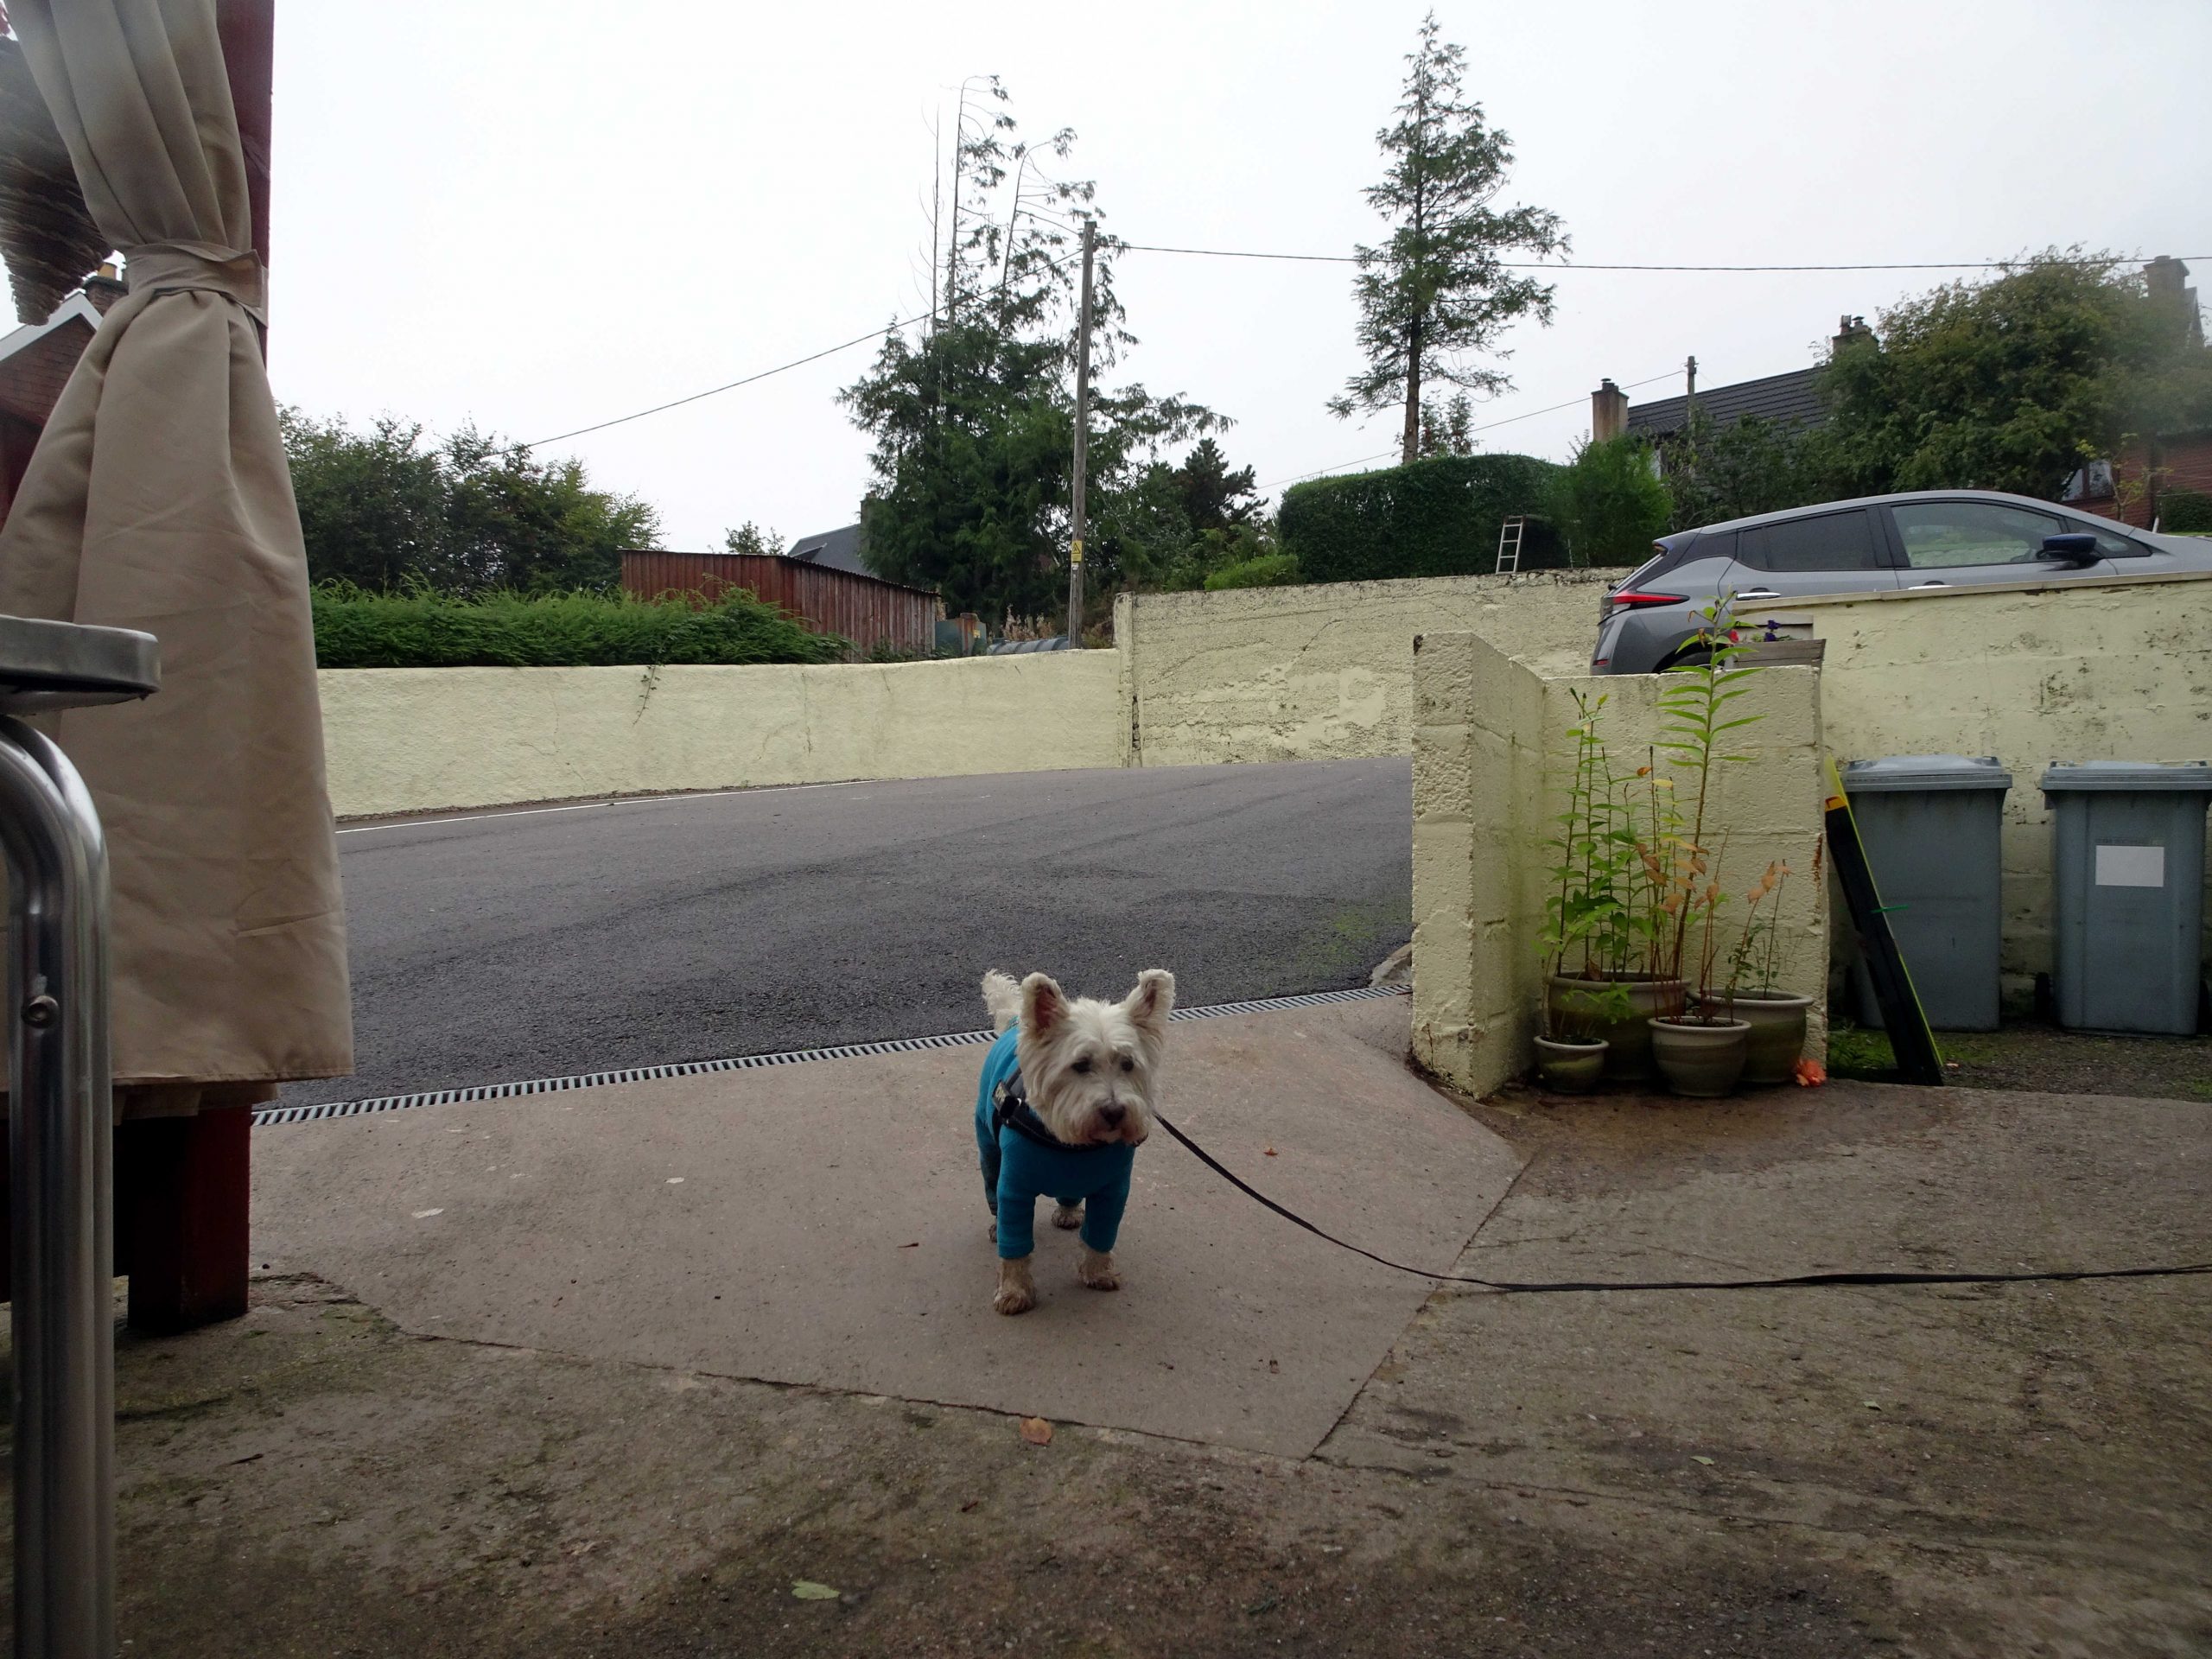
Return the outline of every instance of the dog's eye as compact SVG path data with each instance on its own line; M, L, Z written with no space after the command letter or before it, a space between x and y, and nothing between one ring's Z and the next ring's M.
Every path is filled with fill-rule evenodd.
M1087 1074L1092 1070L1092 1062L1086 1057L1075 1062L1071 1069L1078 1075Z
M1124 1072L1133 1071L1134 1068L1133 1059L1128 1057L1123 1057L1120 1062L1120 1069Z

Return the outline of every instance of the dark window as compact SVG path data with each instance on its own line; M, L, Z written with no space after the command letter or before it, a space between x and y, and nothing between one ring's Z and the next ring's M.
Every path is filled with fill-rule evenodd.
M2093 534L2096 539L2096 551L2104 558L2147 556L2149 550L2139 543L2089 523L2069 520L2063 527L2068 532Z
M1900 505L1891 509L1910 567L1915 569L1949 569L2000 564L2032 564L2041 561L2044 539L2060 533L2067 527L2056 516L1993 502L1936 502Z
M1780 573L1873 569L1882 568L1869 518L1864 509L1784 521L1742 531L1738 559L1755 569Z

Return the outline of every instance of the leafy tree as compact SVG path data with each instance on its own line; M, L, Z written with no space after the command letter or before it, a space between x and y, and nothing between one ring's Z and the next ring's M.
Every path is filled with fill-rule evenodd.
M2133 439L2212 422L2212 359L2189 321L2147 294L2140 273L2076 249L2025 258L1992 279L1953 283L1900 303L1879 317L1879 340L1859 340L1835 353L1824 382L1834 411L1826 435L1835 483L1848 493L1942 487L1982 487L2053 498L2084 460L2118 455Z
M1074 137L1064 130L1039 151L1020 142L1014 120L1001 106L985 120L960 129L955 156L956 213L947 240L942 304L934 325L918 339L891 334L870 370L839 395L855 423L873 436L872 483L861 506L864 556L876 575L940 590L949 610L1027 618L1053 614L1066 590L1079 227L1071 220L1096 216L1092 183L1052 180L1040 156L1065 160ZM1087 457L1092 532L1085 560L1102 600L1118 579L1117 498L1132 490L1157 493L1148 470L1163 448L1227 424L1205 407L1131 384L1093 393ZM1114 238L1100 236L1094 286L1093 369L1109 368L1134 343L1113 289ZM988 96L1002 107L1006 95L994 80ZM1126 517L1147 518L1151 502Z
M732 554L759 556L781 556L791 543L779 531L748 521L741 526L725 530L723 551Z
M580 461L543 462L468 425L433 446L420 424L385 416L358 433L340 418L320 420L288 407L280 417L313 580L340 580L382 592L415 585L445 593L612 591L619 586L620 550L658 544L658 512L637 498L593 489Z
M1673 502L1668 529L1681 530L1815 503L1853 492L1838 485L1834 438L1825 430L1748 415L1726 425L1715 423L1701 404L1694 406L1684 428L1661 444L1666 493Z
M1217 442L1210 435L1203 437L1171 475L1190 525L1196 531L1219 530L1249 522L1260 512L1261 504L1255 483L1255 470L1250 465L1231 472Z
M1391 236L1381 247L1357 246L1358 340L1368 364L1329 406L1339 416L1400 406L1405 410L1402 461L1409 464L1421 454L1423 385L1433 379L1491 396L1511 388L1503 372L1468 360L1471 353L1503 356L1497 343L1509 326L1526 315L1548 326L1553 314L1553 287L1507 269L1509 254L1563 255L1570 247L1556 213L1522 205L1499 210L1491 205L1509 178L1514 153L1507 133L1487 126L1482 107L1464 97L1465 48L1442 41L1433 11L1421 27L1394 123L1376 136L1389 162L1384 179L1366 193L1370 205L1390 222Z
M1472 435L1472 405L1466 395L1459 391L1441 407L1425 397L1422 403L1420 457L1425 459L1442 454L1471 455L1477 447Z
M1584 564L1600 566L1640 563L1648 554L1653 539L1667 529L1673 507L1668 488L1655 471L1651 448L1637 438L1619 437L1579 446L1569 465L1551 479L1550 517L1564 535L1572 556Z
M424 443L422 425L380 416L365 433L354 433L340 419L320 422L289 406L280 409L280 423L304 535L310 575L317 582L337 578L378 591L394 589L410 578L428 582L444 569L446 480L438 454Z

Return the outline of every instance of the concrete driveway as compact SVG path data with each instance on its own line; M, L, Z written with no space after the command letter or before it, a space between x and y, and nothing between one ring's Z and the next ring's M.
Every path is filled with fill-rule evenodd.
M990 1324L979 1203L942 1147L966 1130L948 1076L855 1060L757 1073L810 1080L779 1097L590 1090L257 1132L258 1233L270 1250L246 1320L121 1351L122 1633L135 1651L176 1655L1269 1655L2181 1656L2212 1649L2212 1373L2203 1363L2212 1279L1510 1296L1369 1275L1157 1147L1125 1231L1128 1289L1096 1297L1048 1273L1044 1316ZM1176 1089L1186 1117L1240 1169L1355 1238L1438 1262L1464 1226L1458 1272L1533 1279L1764 1275L1831 1267L2107 1268L2212 1260L2212 1115L2198 1103L1835 1085L1713 1104L1510 1096L1477 1109L1405 1090L1402 1001L1179 1027ZM1030 1414L1053 1419L1049 1445L1018 1432Z

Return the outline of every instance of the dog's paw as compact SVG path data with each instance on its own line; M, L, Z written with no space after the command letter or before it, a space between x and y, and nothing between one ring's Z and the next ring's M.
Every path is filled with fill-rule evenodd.
M995 1311L1002 1315L1017 1315L1030 1310L1035 1304L1035 1294L1027 1258L1001 1262L998 1286L991 1302Z
M1121 1282L1110 1254L1096 1252L1085 1247L1082 1251L1078 1265L1078 1278L1083 1284L1092 1289L1109 1292L1118 1290Z
M1056 1206L1051 1217L1052 1225L1063 1230L1073 1230L1080 1226L1084 1217L1083 1207L1078 1205L1072 1206Z

